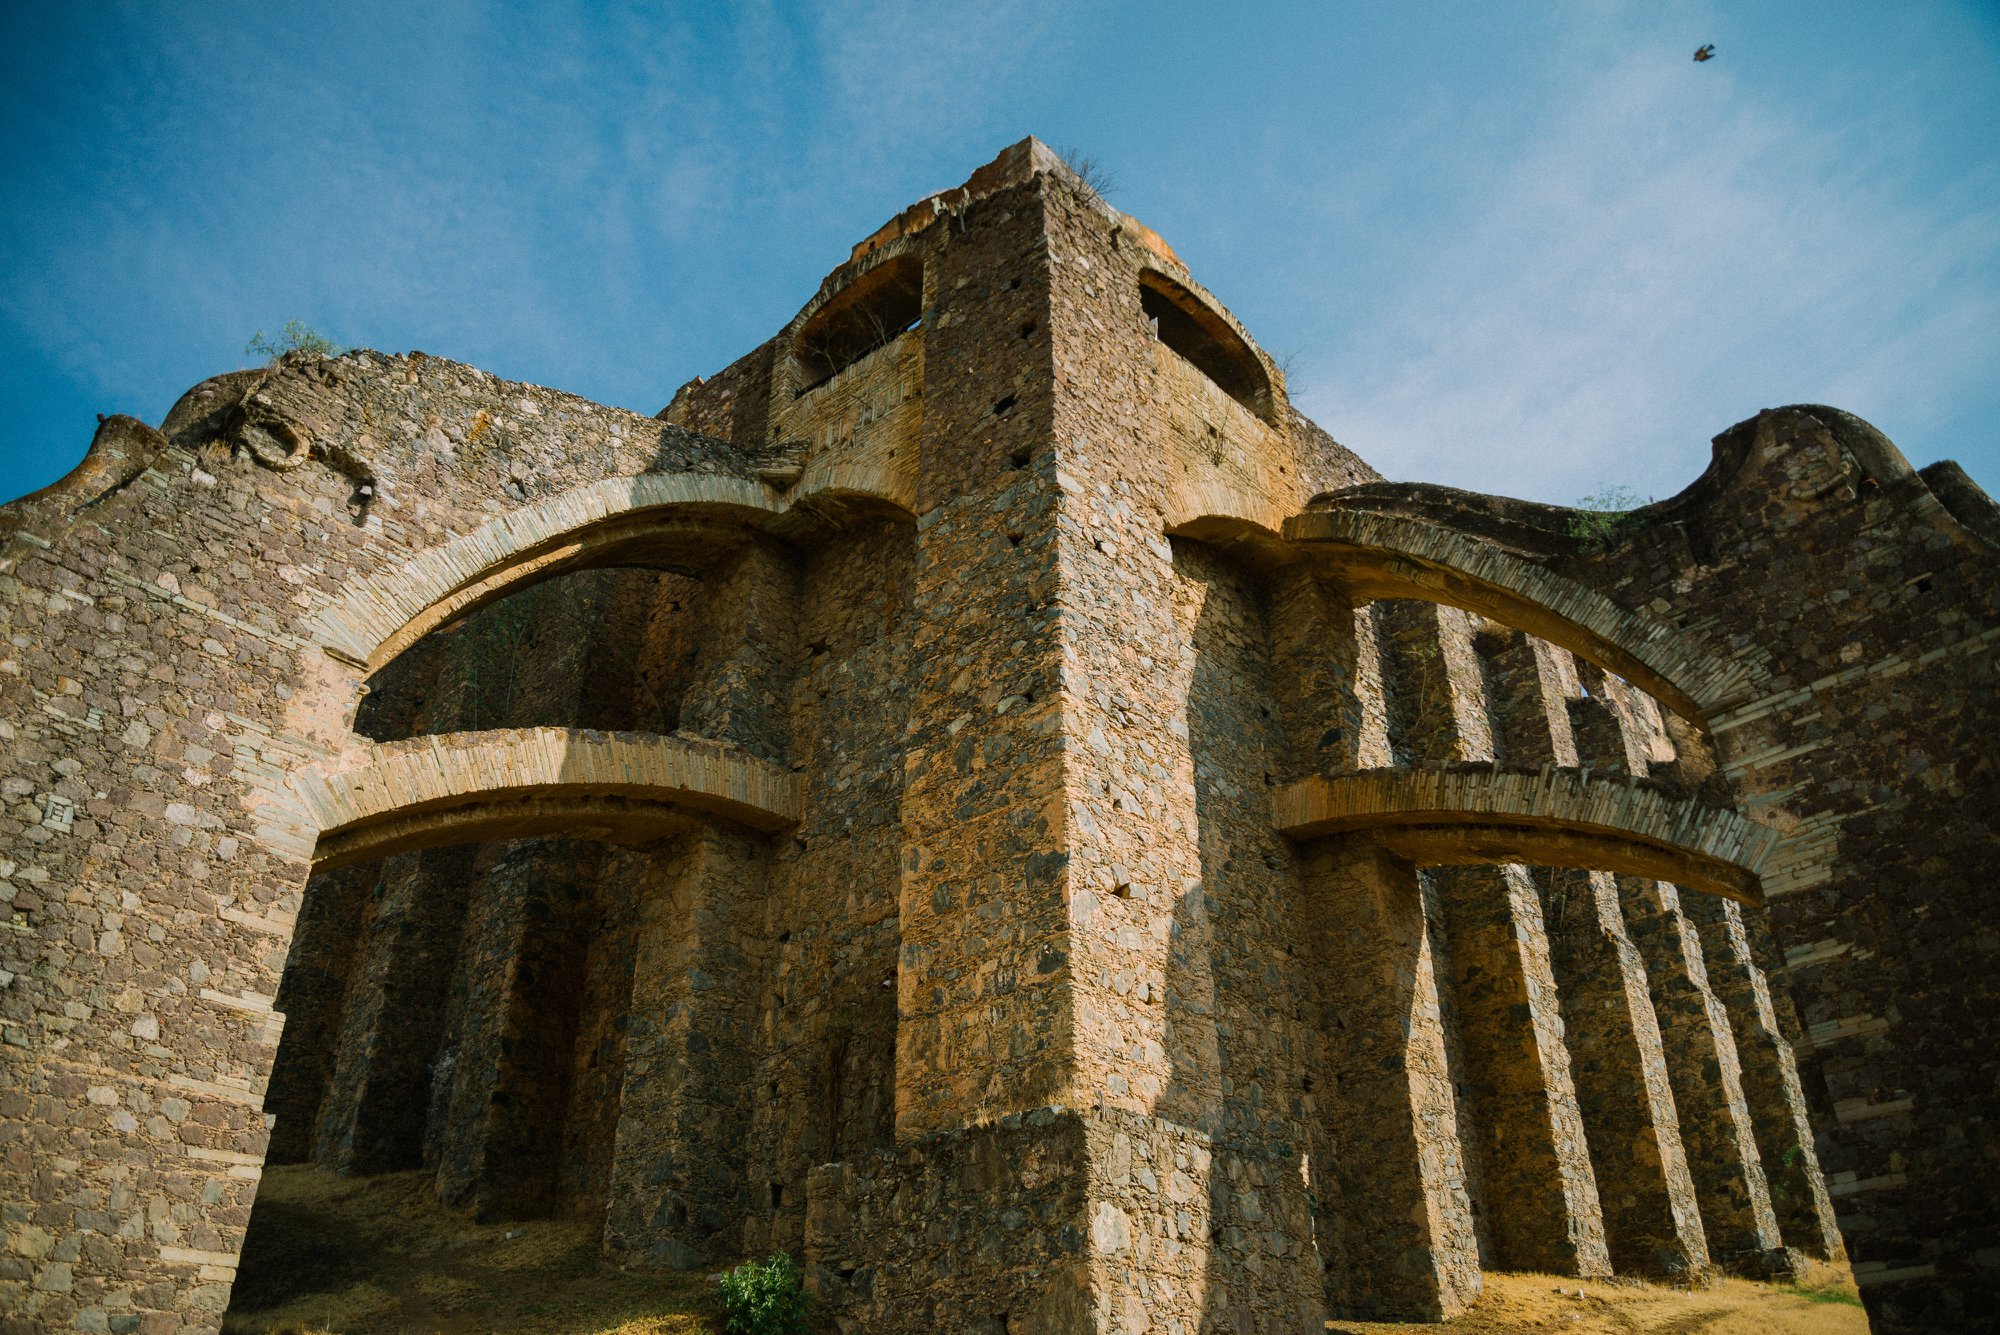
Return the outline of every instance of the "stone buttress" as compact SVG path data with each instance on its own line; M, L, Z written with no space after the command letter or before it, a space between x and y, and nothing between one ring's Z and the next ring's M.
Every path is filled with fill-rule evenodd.
M1681 497L1614 519L1382 479L1290 405L1282 372L1163 242L1030 139L866 237L777 335L646 419L418 354L290 358L191 389L158 429L113 417L69 479L0 509L0 873L11 911L0 962L1 1329L208 1332L222 1320L266 1163L416 1174L477 1219L580 1218L621 1265L694 1268L786 1248L841 1331L1304 1333L1335 1317L1442 1320L1465 1311L1492 1269L1701 1281L1717 1269L1768 1278L1847 1249L1879 1330L1967 1329L1994 1305L1991 1038L1992 660L2000 512L1950 465L1915 473L1872 429L1830 409L1779 409L1717 437L1716 465Z

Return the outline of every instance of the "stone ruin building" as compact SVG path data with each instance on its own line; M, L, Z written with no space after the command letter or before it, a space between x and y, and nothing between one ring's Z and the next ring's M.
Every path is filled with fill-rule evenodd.
M1680 495L1617 518L1384 479L1290 405L1280 370L1162 242L1028 140L861 242L779 334L646 418L417 353L292 357L195 386L158 427L111 416L73 474L0 510L0 878L4 878L0 1330L198 1332L220 1322L263 1164L308 1161L348 1173L424 1168L445 1202L493 1220L568 1211L601 1220L609 1255L682 1268L790 1248L845 1331L1307 1332L1330 1314L1430 1320L1465 1309L1490 1268L1633 1276L1775 1275L1846 1248L1877 1331L1980 1329L2000 1304L1995 756L2000 510L1950 462L1917 471L1870 425L1823 406L1772 409L1715 437L1713 464Z

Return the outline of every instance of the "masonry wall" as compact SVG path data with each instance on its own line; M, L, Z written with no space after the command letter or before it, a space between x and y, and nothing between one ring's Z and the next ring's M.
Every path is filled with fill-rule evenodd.
M1795 871L1769 888L1772 927L1789 960L1793 989L1823 1081L1818 1130L1835 1206L1872 1319L1884 1330L1960 1327L2000 1304L2000 1278L1989 1249L2000 1232L1994 1160L1978 1148L1993 1110L1986 999L1995 976L1989 898L1999 820L1988 739L1994 734L2000 573L1987 499L1973 491L1956 516L1873 428L1829 409L1769 412L1717 438L1717 463L1682 505L1608 552L1574 558L1578 571L1627 597L1636 585L1672 589L1663 616L1704 619L1734 650L1768 655L1772 674L1757 700L1714 722L1723 769L1753 807L1770 811L1801 843Z
M1 512L1 868L14 908L1 981L8 1244L0 1297L31 1328L213 1329L265 1155L359 1172L425 1167L447 1202L489 1219L565 1210L596 1219L620 1263L687 1267L790 1248L844 1329L1293 1331L1332 1315L1441 1318L1464 1310L1491 1265L1702 1280L1715 1266L1763 1276L1838 1250L1837 1205L1878 1325L1921 1330L1979 1311L1988 1219L1977 895L1990 829L1990 516L1945 476L1926 485L1849 420L1781 412L1724 437L1712 475L1660 512L1581 542L1558 511L1387 483L1287 403L1282 376L1158 238L1096 197L1031 140L866 240L776 338L645 420L423 357L303 359L197 386L159 432L116 418L73 479ZM598 793L605 827L421 849L309 877L291 779L337 751L364 769L370 743L533 726L676 735L798 783L796 804L750 829L676 794ZM1773 917L1591 864L1531 868L1472 840L1417 855L1384 824L1281 837L1275 801L1300 780L1469 770L1617 775L1718 814L1736 802L1789 836L1763 878ZM1683 717L1571 651L1459 606L1449 578L1391 596L1279 530L1310 504L1382 509L1458 530L1725 643L1762 678L1757 699L1710 719ZM922 319L812 386L799 333L883 265L922 276ZM360 626L422 574L431 606L505 593L381 662L324 629L336 603ZM661 804L634 846L628 807Z
M307 618L335 589L488 518L587 479L663 466L734 468L731 448L645 419L430 358L357 354L213 380L191 392L157 434L127 418L107 422L96 453L117 463L7 507L0 593L8 643L0 669L6 811L0 825L13 928L5 945L6 1199L15 1202L4 1306L37 1327L136 1317L145 1329L211 1329L221 1313L268 1137L261 1100L282 1027L272 1007L305 880L303 864L267 845L260 822L267 794L287 774L345 740L362 674L328 657L308 639ZM283 418L315 442L298 463L242 429L240 397L255 388L265 420Z

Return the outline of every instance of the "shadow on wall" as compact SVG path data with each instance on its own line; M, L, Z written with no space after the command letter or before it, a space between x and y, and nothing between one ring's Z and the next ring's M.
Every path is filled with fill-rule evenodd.
M1233 1335L1288 1313L1315 1325L1324 1309L1322 1265L1307 1174L1334 1161L1314 1129L1317 1065L1311 1058L1311 1016L1294 990L1301 973L1295 854L1272 826L1270 792L1282 739L1272 703L1265 600L1244 573L1205 546L1176 542L1173 556L1180 585L1201 600L1190 632L1194 654L1186 708L1194 781L1199 882L1176 891L1165 995L1170 1083L1157 1115L1195 1127L1213 1138L1214 1157L1208 1179L1209 1244L1203 1267L1200 1332Z

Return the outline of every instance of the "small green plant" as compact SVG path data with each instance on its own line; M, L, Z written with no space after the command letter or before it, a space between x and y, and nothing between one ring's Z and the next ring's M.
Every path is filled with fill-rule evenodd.
M1575 504L1576 512L1569 521L1567 534L1591 551L1603 551L1646 525L1636 512L1642 503L1639 497L1628 488L1620 486L1579 498Z
M300 319L287 320L277 339L268 338L263 330L258 330L245 348L245 355L274 360L290 352L298 351L325 357L337 356L349 349L320 334Z
M724 1335L803 1335L807 1328L808 1300L797 1265L788 1253L776 1252L763 1262L747 1261L728 1272L720 1279L720 1294L725 1316Z

